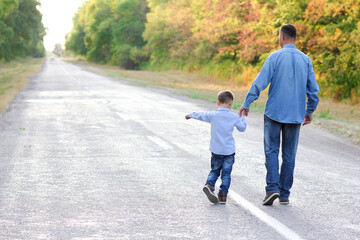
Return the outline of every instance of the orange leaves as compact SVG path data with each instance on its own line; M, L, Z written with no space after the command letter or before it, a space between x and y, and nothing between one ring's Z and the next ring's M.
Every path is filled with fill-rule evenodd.
M276 44L277 34L273 34L273 28L271 24L273 21L272 6L268 4L264 4L253 1L244 1L238 6L241 6L242 18L241 23L237 27L236 41L233 41L233 44L220 48L218 52L224 56L234 54L238 60L247 64L250 63L256 63L261 55L276 48Z
M172 1L168 3L168 7L167 9L169 16L166 20L166 25L168 29L172 32L173 36L169 41L170 53L170 57L175 58L186 58L194 48L194 41L192 35L192 29L194 18L191 9L191 1L187 0L180 0L176 1Z
M192 4L193 8L195 20L195 24L193 30L195 38L201 41L208 41L214 44L217 44L221 42L228 42L234 39L239 32L239 28L243 21L242 17L243 15L242 10L242 6L241 1L227 0L202 0Z
M304 14L305 20L306 20L313 24L316 24L324 14L324 11L327 0L310 0L307 10L305 12L305 16Z
M343 0L339 1L323 0L310 0L310 1L304 15L304 19L310 23L314 25L316 24L327 25L330 23L335 23L340 22L345 19L350 15L354 16L358 15L354 12L359 11L359 2L356 0Z

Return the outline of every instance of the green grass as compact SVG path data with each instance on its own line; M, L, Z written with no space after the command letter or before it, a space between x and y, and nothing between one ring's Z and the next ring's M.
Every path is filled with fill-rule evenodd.
M4 95L6 91L14 87L12 86L8 86L4 88L1 88L0 91L0 95Z
M190 98L195 99L203 100L209 102L216 103L217 101L217 97L215 96L203 93L196 92L192 91L186 91L188 92L182 95L184 95Z
M13 61L6 63L0 63L0 114L7 107L16 95L20 92L24 85L26 85L28 81L30 75L34 74L39 71L43 62L44 58L24 58L22 59L17 59Z
M318 115L320 118L331 119L330 115L330 111L328 107L327 109L326 109L319 113L321 114Z
M11 78L8 76L4 76L0 78L0 84L4 84L11 81Z

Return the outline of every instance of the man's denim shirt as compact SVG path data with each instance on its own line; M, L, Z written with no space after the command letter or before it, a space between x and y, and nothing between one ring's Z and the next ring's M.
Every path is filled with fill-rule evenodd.
M229 111L231 110L227 108L219 108L218 111L204 112L194 112L188 115L190 117L199 120L211 123L211 135L210 148L209 150L213 153L220 155L230 155L235 153L235 141L232 135L235 126L240 132L244 132L246 128L246 122L244 116L240 117L236 114Z
M268 92L268 98L265 110L265 115L273 120L284 123L302 123L306 114L311 116L315 110L319 101L318 95L319 87L316 81L312 63L308 56L300 51L292 44L287 44L281 49L272 53L266 60L260 72L252 84L244 102L243 107L248 109L251 103L259 97L260 93L270 84ZM308 99L306 104L306 95Z

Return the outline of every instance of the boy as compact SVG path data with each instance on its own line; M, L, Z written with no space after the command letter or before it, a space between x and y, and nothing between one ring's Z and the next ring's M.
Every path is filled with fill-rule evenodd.
M217 104L219 107L218 111L204 112L194 112L184 116L187 120L191 118L211 123L211 133L210 150L212 154L211 161L211 170L203 190L210 201L215 204L220 203L225 204L226 202L227 195L231 180L231 173L234 162L235 150L235 142L232 133L235 126L240 132L244 132L246 128L246 123L244 115L240 117L237 114L230 112L233 103L234 97L231 91L225 90L218 93L218 100ZM217 197L214 192L215 188L215 184L221 173L222 183Z

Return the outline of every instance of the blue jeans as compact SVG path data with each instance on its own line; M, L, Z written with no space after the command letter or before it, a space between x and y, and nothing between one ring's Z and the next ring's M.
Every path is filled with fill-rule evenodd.
M208 178L206 184L210 184L211 186L215 186L215 184L221 173L222 184L221 184L219 193L223 194L228 193L231 181L231 177L232 167L234 163L235 153L230 155L219 155L212 153L211 162L211 170L208 176Z
M265 165L267 170L266 180L267 184L266 188L266 193L279 192L281 201L289 198L290 192L293 182L293 176L295 164L295 159L297 150L300 128L301 124L293 124L276 122L264 115L264 147L266 159ZM278 158L280 145L280 135L281 133L282 149L282 161L280 175L279 172L279 162Z

